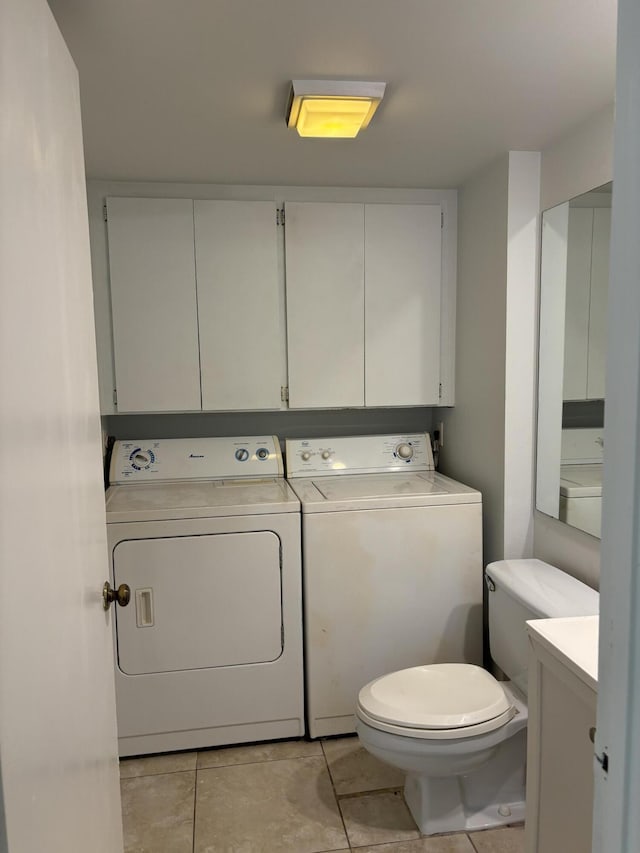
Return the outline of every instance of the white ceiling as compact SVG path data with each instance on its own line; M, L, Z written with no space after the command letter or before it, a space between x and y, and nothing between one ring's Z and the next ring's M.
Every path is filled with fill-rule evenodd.
M424 187L452 187L503 151L540 149L614 99L616 0L48 0L80 72L87 171L92 178L255 184ZM290 79L331 78L379 80L388 83L385 98L369 129L356 140L303 140L285 126L284 114Z

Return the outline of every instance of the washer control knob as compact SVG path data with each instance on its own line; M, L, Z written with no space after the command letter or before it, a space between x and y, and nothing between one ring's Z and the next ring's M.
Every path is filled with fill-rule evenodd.
M257 450L256 454L259 460L265 460L269 457L269 452L267 448L262 447Z
M321 455L323 460L329 460L331 456L331 451L327 450L324 450Z
M237 461L242 462L246 461L249 457L249 451L245 448L241 448L235 451L235 457Z
M406 443L400 443L396 448L396 453L399 458L405 460L409 460L413 457L414 451L412 446Z
M138 447L129 455L129 460L131 465L134 470L145 470L151 467L156 461L154 452L149 449L145 449Z
M311 455L309 451L304 451L301 453L301 457L303 461L307 461L310 459Z

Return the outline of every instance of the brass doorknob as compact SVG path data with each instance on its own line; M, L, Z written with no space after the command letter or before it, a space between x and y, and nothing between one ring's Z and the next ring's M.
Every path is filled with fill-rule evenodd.
M108 581L106 581L103 587L103 593L102 591L104 609L108 610L111 604L114 602L123 607L128 606L131 596L131 592L130 587L126 584L120 584L116 590L111 587Z

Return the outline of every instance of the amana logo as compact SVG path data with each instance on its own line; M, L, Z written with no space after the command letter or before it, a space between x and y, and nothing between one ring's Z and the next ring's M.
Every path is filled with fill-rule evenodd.
M204 458L204 454L195 454L191 453L190 455L189 453L189 458Z

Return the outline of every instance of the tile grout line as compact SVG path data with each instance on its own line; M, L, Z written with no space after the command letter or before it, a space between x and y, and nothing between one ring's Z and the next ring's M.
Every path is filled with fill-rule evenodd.
M211 770L229 767L236 767L257 764L272 763L284 761L306 760L312 758L319 758L324 757L324 752L307 755L301 755L283 758L273 758L243 762L238 762L227 764L221 764L199 767L198 765L196 769L201 770Z
M349 792L341 794L336 794L339 801L350 799L354 799L363 798L367 796L391 793L392 794L398 794L402 796L404 801L403 792L403 787L378 788L362 791Z
M278 758L269 758L261 760L256 760L244 762L233 762L229 764L220 764L208 766L199 766L196 760L195 767L186 769L168 770L158 773L148 772L140 773L129 776L124 776L120 775L120 780L125 781L136 778L146 778L150 776L172 775L176 773L191 772L195 770L207 770L218 769L228 767L242 766L283 761L298 760L303 760L311 758L316 758L325 757L323 751L308 755L298 755L290 757Z
M329 777L333 793L347 843L349 852L354 850L350 840L343 814L341 809L338 795L336 789L330 766L324 747L323 741L320 741L322 752Z
M362 845L358 847L354 847L351 843L344 819L340 803L344 800L361 799L371 795L388 794L399 795L406 807L402 787L392 787L344 793L345 794L338 794L334 783L330 765L328 759L324 746L324 741L321 741L322 749L335 796L349 846L349 851L357 851ZM412 820L419 835L419 839L424 838L411 814ZM377 846L391 842L380 842L365 846Z
M194 767L189 769L175 770L158 773L153 773L139 774L130 776L120 777L120 782L126 782L138 779L156 777L186 773L190 773L194 772L198 769Z
M472 837L473 833L466 833L468 839L475 853L479 853L478 849L475 844Z
M182 773L188 773L193 772L198 769L195 767L190 769L184 770L176 770L168 771L160 773L152 773L138 774L130 776L120 776L120 781L123 782L130 781L136 779L146 778L170 775L174 775Z
M192 844L192 853L195 853L196 831L196 823L197 801L198 777L198 772L197 763L196 761L194 792L193 817Z

